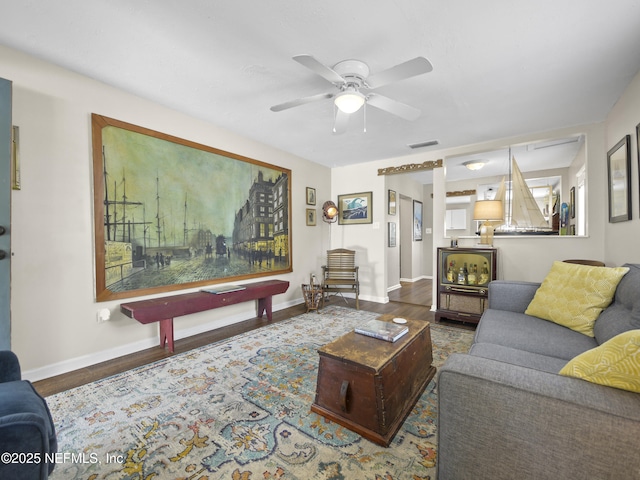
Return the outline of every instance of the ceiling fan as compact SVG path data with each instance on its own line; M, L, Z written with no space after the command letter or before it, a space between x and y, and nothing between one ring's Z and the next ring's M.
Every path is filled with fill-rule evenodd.
M334 129L334 133L342 133L346 130L350 114L354 113L360 109L365 103L374 107L410 121L417 119L421 113L419 109L394 100L371 91L385 85L429 72L433 70L431 63L424 57L418 57L375 74L370 74L370 70L367 64L358 60L347 60L339 62L331 68L323 64L309 54L293 56L293 60L308 68L334 85L338 91L312 95L270 107L272 111L277 112L298 106L314 102L333 98L337 108Z

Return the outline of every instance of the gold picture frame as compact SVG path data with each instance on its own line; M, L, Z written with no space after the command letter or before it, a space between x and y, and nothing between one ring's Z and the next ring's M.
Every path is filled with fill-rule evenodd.
M389 189L388 192L388 214L391 215L396 215L396 202L397 196L396 191Z
M338 208L339 212L338 219L338 224L343 225L370 224L373 220L372 211L372 192L363 192L359 193L338 195Z
M307 208L306 211L306 225L309 226L316 226L317 222L317 214L316 209L311 208Z
M316 205L316 189L311 187L306 187L306 204L309 205Z
M92 114L96 293L97 302L171 291L251 278L275 275L292 271L291 206L291 170L96 114Z

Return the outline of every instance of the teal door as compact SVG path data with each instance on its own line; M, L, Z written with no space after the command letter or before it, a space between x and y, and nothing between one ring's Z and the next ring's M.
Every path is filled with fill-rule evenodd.
M11 346L10 301L10 221L11 211L10 207L11 197L11 139L12 123L11 82L0 77L0 350L9 350Z

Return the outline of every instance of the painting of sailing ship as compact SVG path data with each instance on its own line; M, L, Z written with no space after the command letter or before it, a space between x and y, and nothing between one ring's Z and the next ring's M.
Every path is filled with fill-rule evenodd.
M291 179L290 170L181 139L99 115L93 113L94 194L96 257L96 300L102 301L277 274L291 271L290 203Z

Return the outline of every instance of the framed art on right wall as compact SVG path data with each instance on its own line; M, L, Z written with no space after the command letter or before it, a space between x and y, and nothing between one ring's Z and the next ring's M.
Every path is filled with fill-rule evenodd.
M636 140L637 154L638 170L638 174L639 184L640 186L640 122L636 127Z
M631 220L632 215L631 202L631 182L630 173L631 169L630 150L630 135L627 135L612 148L607 152L608 193L609 201L609 223L616 223Z
M413 241L422 241L422 236L423 214L423 203L414 199L413 204Z

